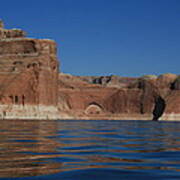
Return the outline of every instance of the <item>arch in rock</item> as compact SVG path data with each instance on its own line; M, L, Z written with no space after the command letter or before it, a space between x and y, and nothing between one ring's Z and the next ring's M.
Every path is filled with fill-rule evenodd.
M103 107L97 103L95 102L90 103L87 107L86 106L85 113L91 115L96 115L104 113L103 112Z

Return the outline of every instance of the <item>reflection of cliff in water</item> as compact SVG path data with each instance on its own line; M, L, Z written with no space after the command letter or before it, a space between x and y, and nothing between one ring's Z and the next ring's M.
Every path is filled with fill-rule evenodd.
M34 121L24 120L17 121L1 121L0 132L0 177L19 177L44 175L57 173L58 179L61 179L62 172L70 173L74 170L101 169L105 168L123 170L136 170L141 171L148 170L150 174L154 170L158 170L162 175L167 170L170 172L174 172L179 171L178 165L180 161L179 150L180 152L180 123L162 123L150 121L146 123L142 121L77 121L73 120L61 121Z
M52 122L36 121L1 121L0 132L0 146L1 150L0 155L0 177L19 177L39 175L60 172L61 162L52 162L51 159L59 156L56 149L60 145L52 139L47 138L56 134L57 129L56 123Z

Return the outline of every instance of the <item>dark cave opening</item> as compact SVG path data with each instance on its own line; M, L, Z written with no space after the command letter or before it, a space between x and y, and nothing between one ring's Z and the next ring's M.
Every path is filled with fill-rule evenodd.
M155 101L155 106L153 112L153 119L154 121L158 121L159 118L163 115L166 105L165 101L162 97L158 96Z

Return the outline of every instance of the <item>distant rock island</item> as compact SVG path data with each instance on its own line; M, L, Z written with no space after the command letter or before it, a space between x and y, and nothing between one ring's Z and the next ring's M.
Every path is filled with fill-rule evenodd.
M112 76L74 76L67 74L59 73L59 65L56 54L56 44L53 40L43 39L37 39L27 38L25 32L19 29L13 29L9 30L5 29L2 21L0 21L0 108L0 119L82 119L87 120L91 119L124 120L180 120L180 75L170 74L164 74L159 76L149 75L137 78L123 77L111 75Z

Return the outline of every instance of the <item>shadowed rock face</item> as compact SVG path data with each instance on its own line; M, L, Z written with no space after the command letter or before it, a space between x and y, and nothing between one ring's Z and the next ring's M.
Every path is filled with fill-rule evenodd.
M95 76L81 76L77 77L84 81L92 84L97 84L101 85L105 87L111 87L122 88L126 87L130 84L136 81L137 79L138 78L123 77L111 75L112 76L99 76L101 77Z
M174 90L180 90L180 76L178 76L176 80L172 83L171 89Z
M153 112L153 120L158 120L163 114L166 106L165 101L164 99L159 96L159 97L156 98L155 105Z

